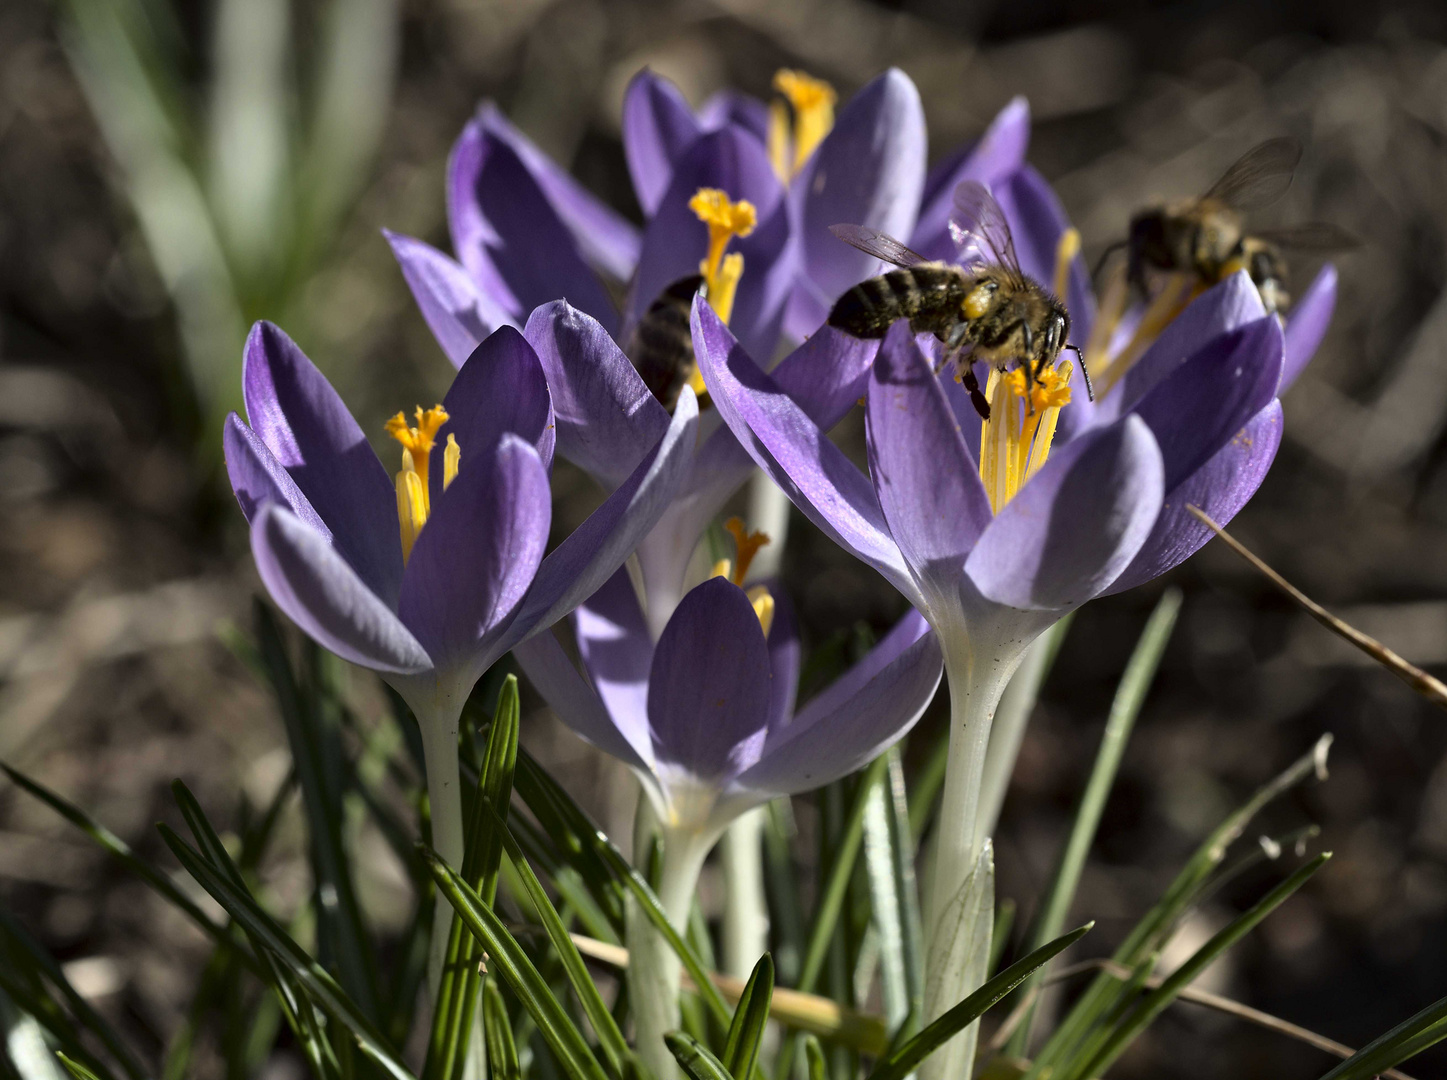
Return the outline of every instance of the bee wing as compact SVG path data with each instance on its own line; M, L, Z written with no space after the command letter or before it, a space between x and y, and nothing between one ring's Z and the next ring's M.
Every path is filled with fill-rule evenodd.
M1263 142L1248 151L1231 166L1204 195L1202 199L1213 199L1239 210L1254 210L1265 206L1281 197L1289 187L1296 167L1302 155L1302 145L1294 138L1282 137Z
M867 254L900 267L909 267L928 262L926 258L892 237L877 230L856 224L836 224L828 227L835 236Z
M1009 225L1002 209L987 188L975 181L963 181L955 188L953 199L953 210L949 224L951 234L960 251L962 263L985 262L1001 266L1011 273L1022 277Z
M1331 253L1353 249L1360 246L1360 242L1355 236L1333 224L1322 222L1314 222L1274 229L1255 231L1254 236L1286 249L1307 252Z

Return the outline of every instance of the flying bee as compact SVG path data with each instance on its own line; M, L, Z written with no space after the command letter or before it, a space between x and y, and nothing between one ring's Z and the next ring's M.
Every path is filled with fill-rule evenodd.
M988 421L991 411L972 368L975 361L989 361L1003 372L1013 360L1023 368L1027 383L1033 383L1067 348L1080 354L1068 341L1070 318L1062 301L1021 271L1008 223L999 205L983 185L967 180L955 189L950 231L961 252L958 264L931 261L887 235L859 225L831 225L834 235L863 251L899 268L855 285L840 297L829 314L828 324L858 338L881 339L895 321L907 318L914 333L931 333L946 346L943 365L953 358L961 381L979 415ZM1088 394L1092 394L1089 377L1081 363ZM962 362L959 355L967 349L970 355Z
M1247 230L1243 214L1268 206L1285 194L1303 152L1300 143L1290 137L1261 142L1238 159L1203 195L1153 206L1132 216L1128 237L1108 247L1100 262L1122 246L1128 250L1127 279L1142 297L1148 296L1148 269L1193 272L1203 285L1213 285L1240 269L1245 269L1257 287L1268 312L1283 312L1291 301L1285 285L1287 270L1284 249L1329 253L1357 246L1354 238L1332 224L1313 223L1273 230Z
M690 325L691 309L694 295L704 289L704 277L696 274L672 282L646 309L629 335L624 351L637 369L645 384L659 402L671 412L695 368L695 357Z

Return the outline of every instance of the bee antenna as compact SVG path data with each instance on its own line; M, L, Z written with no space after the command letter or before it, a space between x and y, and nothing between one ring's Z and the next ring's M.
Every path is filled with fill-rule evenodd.
M1093 388L1091 381L1085 362L1083 354L1077 346L1067 343L1063 348L1071 351L1076 354L1079 364L1082 376L1084 380L1089 400L1094 401Z

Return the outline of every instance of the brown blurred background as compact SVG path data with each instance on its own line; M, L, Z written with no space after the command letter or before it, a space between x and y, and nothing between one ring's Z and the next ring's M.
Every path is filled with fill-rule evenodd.
M695 103L726 84L766 96L775 68L801 66L849 93L891 63L911 74L923 93L934 158L976 134L1013 94L1029 95L1036 122L1030 158L1053 181L1094 254L1120 231L1137 202L1202 189L1241 152L1268 134L1294 133L1308 148L1292 192L1262 219L1335 221L1367 241L1342 261L1338 315L1317 359L1286 400L1287 437L1271 476L1234 531L1302 587L1418 664L1447 667L1447 11L1440 4L987 2L825 0L413 0L356 4L387 35L353 102L375 95L375 116L353 116L367 161L319 153L325 130L302 125L272 143L298 167L289 206L313 183L335 196L331 210L220 222L221 261L206 262L189 219L158 223L155 208L183 206L185 191L147 172L146 136L96 94L107 63L99 4L6 0L0 29L0 755L88 808L141 851L169 865L150 823L173 816L167 783L182 776L220 822L231 819L239 791L263 800L287 771L283 737L269 698L217 639L217 626L244 622L255 583L239 515L220 485L213 425L234 381L234 335L254 316L280 321L324 369L371 431L396 409L439 398L451 371L416 312L379 231L383 225L445 244L442 179L448 145L479 99L492 96L529 135L622 210L636 216L617 133L623 85L645 63L676 80ZM1336 734L1329 780L1272 809L1263 832L1318 822L1335 862L1206 978L1210 987L1357 1046L1447 991L1447 719L1323 632L1217 544L1169 577L1187 592L1183 617L1128 753L1075 912L1101 921L1089 955L1100 953L1146 909L1209 826L1327 730ZM198 936L33 802L0 788L0 898L66 962L73 977L152 1054L178 1025L204 952ZM1001 894L1028 904L1046 882L1122 666L1160 586L1089 605L1076 620L1029 733L998 837ZM174 76L166 105L194 140L170 151L212 200L226 198L226 147L204 132L226 101L218 49L246 43L247 26L224 31L213 3L137 3ZM1183 1005L1172 1009L1117 1071L1122 1077L1311 1078L1330 1059L1278 1036ZM786 571L813 644L860 620L884 627L903 601L796 518ZM252 73L251 91L315 102L328 29L322 5L265 0L294 51L274 68ZM595 789L594 806L616 823L627 798L601 791L612 772L535 717L532 737ZM404 881L379 844L364 873L363 895L383 925L405 914ZM1232 884L1187 929L1200 939L1280 873L1267 867ZM296 821L266 879L278 904L306 894ZM559 467L560 528L572 527L591 497L583 480ZM235 286L219 309L206 282L218 265ZM1447 1053L1407 1066L1419 1078L1447 1074Z

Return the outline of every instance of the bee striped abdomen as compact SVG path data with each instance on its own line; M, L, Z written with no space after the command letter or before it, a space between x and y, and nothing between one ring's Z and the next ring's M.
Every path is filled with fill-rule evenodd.
M702 285L703 277L695 275L672 283L649 307L633 331L625 350L647 387L666 408L672 408L693 369L694 356L689 319L693 297Z
M958 307L963 295L962 276L958 270L941 265L924 265L898 269L859 283L841 296L830 313L828 324L856 337L869 339L882 338L893 323L900 319L909 319L919 330L934 329L958 318Z

